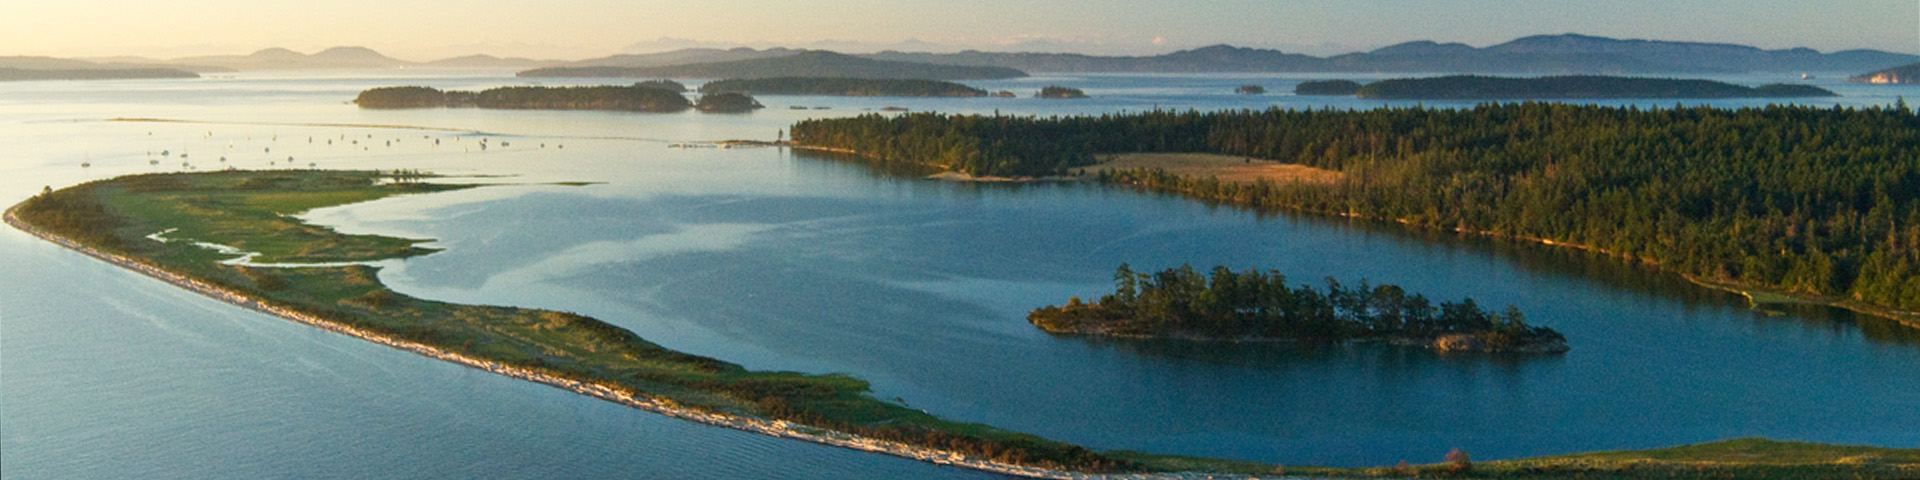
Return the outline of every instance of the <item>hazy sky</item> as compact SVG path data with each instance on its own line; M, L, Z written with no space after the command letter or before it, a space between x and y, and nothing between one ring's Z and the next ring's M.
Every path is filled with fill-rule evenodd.
M1487 45L1526 35L1570 32L1625 38L1727 42L1774 48L1805 46L1827 51L1862 47L1905 52L1920 52L1920 0L1097 0L1075 1L946 0L690 1L608 0L341 0L290 2L259 0L0 0L0 55L102 56L126 54L165 57L205 54L242 54L274 45L308 52L335 45L363 45L400 58L422 60L473 53L579 59L636 50L659 50L697 44L822 46L848 50L884 48L1034 50L1153 54L1218 42L1324 55L1424 39Z

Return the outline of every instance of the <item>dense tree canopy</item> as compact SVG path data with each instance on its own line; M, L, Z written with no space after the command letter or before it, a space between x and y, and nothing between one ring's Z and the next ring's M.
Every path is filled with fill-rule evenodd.
M1185 265L1153 273L1135 272L1123 264L1115 273L1115 292L1089 304L1072 297L1065 306L1049 306L1031 311L1028 321L1050 332L1146 336L1179 336L1215 339L1311 339L1334 340L1373 338L1429 340L1451 334L1474 336L1493 351L1550 343L1563 347L1564 338L1549 328L1528 326L1517 309L1509 306L1502 315L1483 310L1471 299L1435 305L1425 297L1392 285L1369 286L1365 280L1351 288L1329 277L1324 292L1309 285L1290 287L1280 272L1251 270L1236 272L1224 266L1217 266L1206 276Z
M677 112L693 107L691 103L679 93L644 83L628 86L534 87L530 86L500 87L477 92L465 91L445 91L419 86L374 88L361 92L354 102L362 108L386 109L409 108L471 107L495 109L606 110L653 112Z
M1467 109L1387 108L1364 111L1268 109L1209 113L1158 111L1135 114L1048 118L922 114L807 121L791 129L797 142L851 149L894 162L918 162L976 174L1031 174L1055 172L1089 163L1096 152L1199 152L1251 157L1339 170L1344 178L1332 185L1221 182L1208 178L1183 178L1156 171L1122 171L1100 176L1107 181L1258 208L1286 208L1401 221L1412 225L1547 240L1647 262L1704 279L1840 298L1900 309L1920 309L1920 119L1903 103L1893 108L1822 108L1799 106L1729 109L1706 107L1644 108L1535 103L1489 104Z

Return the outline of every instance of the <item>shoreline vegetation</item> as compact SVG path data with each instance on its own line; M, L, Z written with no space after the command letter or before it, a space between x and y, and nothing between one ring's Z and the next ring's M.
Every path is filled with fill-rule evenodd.
M1329 277L1324 292L1309 285L1290 287L1281 272L1252 270L1236 272L1222 265L1203 276L1187 265L1151 273L1133 271L1124 263L1115 272L1115 292L1090 303L1073 296L1065 305L1042 307L1029 312L1028 322L1050 333L1137 338L1174 338L1201 341L1383 341L1393 345L1423 347L1440 352L1563 353L1569 350L1564 337L1550 328L1528 326L1519 310L1509 304L1502 314L1482 310L1471 298L1434 305L1422 295L1408 293L1396 285L1371 286L1364 280L1350 288Z
M443 303L407 297L381 286L372 267L361 265L279 268L221 264L229 256L192 244L205 240L250 252L263 262L365 261L429 254L419 240L340 233L299 222L291 213L406 194L418 194L484 186L418 183L434 177L413 172L305 171L234 172L136 175L46 191L4 211L7 224L49 242L223 302L405 351L681 419L762 434L1020 477L1063 479L1178 479L1292 476L1385 478L1448 477L1473 478L1694 478L1703 475L1749 478L1859 478L1910 476L1920 472L1920 451L1745 439L1644 451L1606 452L1471 464L1463 454L1445 464L1367 468L1298 467L1120 451L1102 453L982 425L954 423L867 396L865 383L845 376L747 371L737 365L665 349L598 320L562 312ZM175 240L159 241L147 235L162 230Z
M1340 173L1334 182L1229 181L1150 168L1096 171L1097 182L1259 210L1315 213L1577 249L1637 262L1716 286L1771 293L1889 318L1920 329L1920 169L1911 160L1920 154L1920 118L1906 104L1860 109L1789 106L1731 109L1707 107L1643 108L1525 102L1486 104L1464 109L1389 108L1366 111L1295 111L1153 112L1095 117L1030 117L918 114L801 121L790 130L796 144L847 150L883 165L918 165L980 176L1048 177L1088 167L1103 155L1119 153L1206 153L1306 166Z

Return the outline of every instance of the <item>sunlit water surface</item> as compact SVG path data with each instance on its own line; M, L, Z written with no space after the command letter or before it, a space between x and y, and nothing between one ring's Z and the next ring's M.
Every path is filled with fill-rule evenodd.
M1356 465L1435 461L1453 446L1484 459L1672 445L1744 436L1913 447L1920 437L1920 336L1881 321L1811 307L1775 317L1749 310L1738 298L1602 259L1535 247L1303 216L1270 216L1085 185L966 185L924 180L774 149L669 148L674 142L774 137L795 120L901 106L916 110L1044 115L1194 108L1373 108L1414 103L1229 93L1247 82L1286 92L1301 76L1058 76L975 84L1027 93L1053 83L1084 87L1088 100L762 97L769 109L745 115L449 110L363 111L343 102L365 87L412 84L471 89L527 83L500 72L252 74L198 81L0 82L0 202L12 204L42 189L125 174L225 168L417 168L513 185L393 199L310 212L307 218L348 231L436 239L442 253L387 264L382 279L402 293L440 300L562 309L599 317L673 348L765 369L847 373L873 382L876 395L957 420L976 421L1091 446L1300 464ZM208 300L71 253L7 228L0 239L8 274L0 282L0 470L8 478L132 476L142 478L375 477L938 478L980 474L681 422L323 332ZM1440 298L1514 305L1567 335L1575 350L1555 357L1446 356L1374 345L1317 346L1090 340L1046 335L1024 323L1027 309L1109 289L1112 269L1124 261L1141 270L1188 264L1278 268L1298 282L1370 279ZM1920 89L1816 81L1845 95L1816 105L1884 105ZM1753 85L1790 79L1740 75L1725 79ZM161 118L205 123L105 121L112 118Z

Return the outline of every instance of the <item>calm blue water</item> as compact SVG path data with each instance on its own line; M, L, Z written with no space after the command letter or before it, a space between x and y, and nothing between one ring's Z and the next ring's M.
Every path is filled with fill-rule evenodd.
M123 174L192 168L318 166L325 168L423 168L450 174L509 174L518 185L394 199L314 212L308 217L344 230L437 239L446 252L390 264L383 279L403 292L432 299L566 309L606 319L670 347L766 369L848 373L873 382L877 395L958 420L978 421L1092 446L1292 463L1353 465L1435 461L1453 446L1489 458L1660 446L1743 436L1920 447L1920 340L1904 330L1822 309L1771 317L1668 277L1551 250L1304 217L1264 217L1170 198L1075 185L975 186L915 180L772 149L671 149L667 141L771 137L794 120L896 105L921 110L1055 114L1174 108L1373 108L1390 103L1351 99L1230 95L1234 86L1255 82L1283 92L1302 76L1079 76L981 83L980 87L1027 92L1054 83L1086 87L1089 100L763 98L769 109L747 115L360 110L340 102L370 86L417 84L470 89L521 82L483 72L410 76L255 75L210 80L0 84L0 201L10 204L41 189ZM0 238L8 274L0 291L0 439L5 477L518 477L631 475L676 478L921 478L977 474L684 423L406 354L225 306L69 253L8 229ZM1280 268L1297 281L1367 278L1435 296L1514 304L1570 337L1575 351L1553 358L1448 357L1375 346L1306 347L1098 341L1047 336L1024 323L1026 309L1103 291L1120 261L1148 269L1187 263ZM1847 95L1822 104L1881 105L1920 89L1820 82ZM459 132L290 125L319 123L402 125L453 129ZM214 123L103 122L112 117L158 117ZM587 187L537 186L549 181L598 181ZM1735 77L1748 84L1788 79Z

